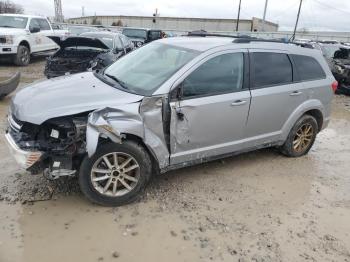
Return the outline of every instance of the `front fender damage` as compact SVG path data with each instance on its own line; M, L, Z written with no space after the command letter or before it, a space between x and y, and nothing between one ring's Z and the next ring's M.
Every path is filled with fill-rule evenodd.
M149 150L157 160L160 168L166 167L169 163L169 153L164 136L162 116L162 107L165 100L163 97L145 97L141 102L133 103L116 107L108 107L94 111L89 115L86 136L86 149L89 157L93 156L96 151L100 137L107 138L116 143L122 143L128 134L141 138Z

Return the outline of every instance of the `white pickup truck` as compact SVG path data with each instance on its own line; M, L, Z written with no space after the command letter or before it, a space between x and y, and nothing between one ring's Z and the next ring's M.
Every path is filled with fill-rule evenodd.
M29 64L32 54L45 53L56 49L59 47L50 39L46 36L59 35L61 36L67 33L63 30L53 30L52 26L48 20L44 17L27 15L9 14L2 14L0 17L0 58L9 56L16 65L25 66Z

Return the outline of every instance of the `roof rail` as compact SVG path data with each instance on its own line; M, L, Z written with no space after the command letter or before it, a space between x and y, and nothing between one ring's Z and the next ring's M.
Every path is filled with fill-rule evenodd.
M195 36L204 37L211 36L220 37L224 37L239 38L239 36L229 35L224 34L208 33L205 31L204 31L198 30L200 31L196 31L188 32L187 36Z
M207 32L203 30L199 30L197 31L187 32L189 33L185 36L192 36L205 37L209 36L220 37L227 37L234 38L233 43L242 43L259 42L276 43L293 44L297 45L299 44L295 43L286 39L266 39L254 37L247 35L237 35L239 36L221 34L213 33L207 33ZM306 46L298 45L303 47L309 47L307 46Z
M288 44L293 42L291 42L279 39L263 39L248 37L250 38L238 38L234 40L233 39L233 43L242 43L259 42L266 42L279 43L283 43Z

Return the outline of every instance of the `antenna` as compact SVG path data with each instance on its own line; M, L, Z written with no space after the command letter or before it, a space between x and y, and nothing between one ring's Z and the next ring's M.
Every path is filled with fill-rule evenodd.
M239 3L237 17L236 26L236 30L238 33L238 30L240 18L241 3L241 0L239 0Z

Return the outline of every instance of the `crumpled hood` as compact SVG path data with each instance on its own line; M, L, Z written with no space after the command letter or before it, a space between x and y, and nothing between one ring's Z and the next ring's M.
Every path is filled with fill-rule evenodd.
M49 38L55 42L62 49L63 49L67 47L71 47L80 46L98 48L105 49L109 50L110 48L99 39L97 38L88 37L76 36L70 37L63 39L61 37L57 36L48 36L48 38Z
M16 35L27 34L28 32L28 30L24 29L14 28L0 27L0 35Z
M13 97L11 104L11 111L14 116L21 121L29 122L38 125L49 119L62 116L71 115L94 110L106 107L110 107L137 102L141 100L143 96L133 94L117 89L106 84L94 76L92 72L83 73L67 76L59 77L35 83L24 88Z

